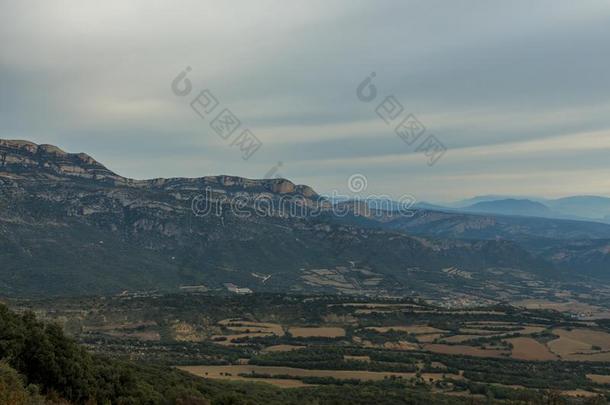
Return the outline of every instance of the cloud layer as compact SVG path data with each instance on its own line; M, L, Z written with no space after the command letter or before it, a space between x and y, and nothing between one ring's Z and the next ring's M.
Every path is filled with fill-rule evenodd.
M332 0L282 1L107 1L0 1L0 137L56 144L69 151L86 151L122 175L138 178L227 174L258 178L281 161L280 174L299 183L309 184L321 192L347 191L346 180L352 173L366 174L370 193L398 196L409 192L422 200L449 200L479 194L530 194L556 196L580 193L610 195L610 51L610 4L606 1L377 1ZM190 98L173 95L169 83L187 66L192 67L190 78L195 92L207 88L264 143L260 150L247 161L189 108ZM403 142L375 113L376 103L391 94L447 146L448 152L434 167L427 166L425 156ZM374 103L362 103L356 96L356 86L373 71L379 96Z

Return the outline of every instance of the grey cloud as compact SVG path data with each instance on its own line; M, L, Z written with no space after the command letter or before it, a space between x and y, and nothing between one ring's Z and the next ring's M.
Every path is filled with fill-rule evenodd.
M451 149L504 144L610 128L610 52L610 5L604 1L398 1L308 1L286 2L267 0L258 2L144 1L99 3L86 1L0 1L0 82L0 137L22 137L92 154L122 174L137 177L227 173L260 178L277 160L285 162L282 174L318 188L342 187L349 172L370 172L370 184L379 191L399 196L401 187L418 187L419 193L441 199L465 196L485 189L489 193L518 187L523 182L506 175L521 170L555 173L568 167L574 170L604 169L600 151L575 151L559 155L547 152L491 162L485 158L451 159ZM434 168L429 168L381 122L354 137L347 130L377 119L372 105L356 100L355 86L373 70L378 74L375 82L381 98L392 93L450 148L445 158ZM266 140L263 148L249 162L245 162L188 109L188 100L176 98L169 89L170 80L188 64L194 69L190 76L196 88L209 88L254 132ZM468 176L498 173L496 180L464 181L463 187L445 185L439 178L453 173ZM405 162L362 164L360 158L376 157L380 160L403 153ZM590 181L589 192L603 194L598 181ZM294 133L278 133L283 126L300 129ZM566 185L580 191L588 183ZM320 127L331 128L321 136Z

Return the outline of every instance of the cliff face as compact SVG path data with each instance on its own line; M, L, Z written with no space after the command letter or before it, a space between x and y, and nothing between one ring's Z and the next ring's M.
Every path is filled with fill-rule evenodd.
M193 200L204 198L203 208L214 206L214 215L232 208L231 202L239 198L240 208L254 209L257 201L266 201L274 209L264 214L273 217L285 216L291 210L283 209L282 204L296 200L305 207L312 207L321 199L309 186L297 185L285 179L266 179L256 180L224 175L195 178L162 178L147 180L133 180L114 173L85 153L68 153L53 145L38 145L28 141L10 140L0 140L0 185L5 204L20 205L26 202L44 204L45 211L53 207L52 211L70 218L81 217L87 221L98 223L102 216L108 217L103 222L120 223L130 218L152 216L131 224L130 232L156 228L165 236L173 236L183 233L184 229L174 225L150 224L163 218L168 220L176 215L185 216L202 207L192 207ZM20 214L6 210L3 214L6 218ZM24 212L21 219L27 218L28 213ZM210 221L213 219L205 218L200 221ZM245 223L253 220L244 218Z
M296 185L286 179L267 179L255 180L232 176L210 176L199 178L162 178L147 180L133 180L116 174L85 153L71 154L51 145L37 145L29 141L0 140L0 202L6 207L15 207L0 211L0 219L40 226L55 226L70 220L113 231L122 230L123 237L145 239L152 250L166 249L176 244L188 244L193 225L186 226L181 222L186 218L195 217L198 226L206 226L205 238L249 239L259 232L251 224L285 216L291 211L282 207L284 203L297 200L305 206L312 206L318 202L318 195L308 186ZM255 210L257 201L264 201L272 210L264 212L265 218L251 214L235 219L234 202L238 198L241 209ZM216 229L216 223L223 223L234 221L232 229L221 232ZM205 215L198 215L206 209Z
M108 179L123 183L125 179L112 172L88 155L84 153L73 154L67 153L54 145L38 145L28 141L12 140L0 140L0 172L11 173L17 176L31 174L51 176L69 176L97 180Z
M267 179L255 180L232 176L209 176L201 178L185 178L141 180L135 180L123 177L111 171L90 156L84 153L68 153L55 146L46 144L38 145L29 141L0 139L0 177L25 179L42 178L58 180L75 179L84 179L98 181L103 184L121 185L131 187L167 189L183 189L191 190L208 186L213 187L219 187L227 190L260 193L266 192L279 195L292 194L308 199L317 197L317 193L309 187L304 185L297 185L285 179Z

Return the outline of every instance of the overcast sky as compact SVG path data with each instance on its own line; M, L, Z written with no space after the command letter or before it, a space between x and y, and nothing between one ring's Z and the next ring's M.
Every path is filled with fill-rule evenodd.
M280 0L232 1L10 1L0 0L0 138L28 140L57 145L68 152L86 152L119 174L133 178L186 177L226 174L262 179L279 161L283 164L275 173L326 194L334 189L347 193L346 180L355 173L368 178L368 192L396 197L412 193L418 200L445 201L483 194L535 195L548 197L581 194L610 195L610 1L601 1L433 1ZM433 134L448 148L444 156L431 168L425 155L399 138L374 110L390 94L404 106L404 116L412 112L427 129L423 137ZM237 132L247 128L263 142L261 148L246 161L237 147L215 134L209 122L226 107L242 122ZM219 107L202 120L188 104L205 88L219 100ZM189 65L192 91L187 97L173 94L170 82ZM377 98L365 103L356 97L357 86L374 71Z

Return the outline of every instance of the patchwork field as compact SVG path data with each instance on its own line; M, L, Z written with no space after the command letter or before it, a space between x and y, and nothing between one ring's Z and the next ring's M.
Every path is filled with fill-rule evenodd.
M146 360L152 358L204 377L229 380L246 380L290 389L315 384L315 389L328 385L364 385L356 380L382 385L423 387L437 393L476 398L482 388L500 397L512 389L512 400L520 399L521 391L534 389L551 390L569 395L595 395L602 392L610 397L610 324L604 321L584 320L548 310L521 310L497 305L455 309L389 299L385 302L356 302L354 297L254 295L239 297L223 297L199 295L149 299L138 301L118 299L114 306L100 300L97 312L82 313L82 302L75 303L78 313L68 307L65 312L54 312L47 316L61 316L74 333L94 351L112 356ZM131 314L141 310L142 318L121 316L121 311ZM132 304L136 311L125 311ZM80 317L70 319L71 313Z
M371 360L369 356L357 356L349 355L345 355L343 356L344 360L359 361L370 362Z
M572 300L553 301L541 299L527 299L525 300L517 301L513 302L513 305L531 309L549 309L564 312L578 314L590 319L602 319L610 317L610 310L595 305L591 305L580 301Z
M480 347L461 345L432 344L424 344L423 348L435 353L459 355L465 355L479 357L506 357L510 354L508 351L493 349L484 349Z
M583 354L575 354L567 356L565 360L572 361L577 361L600 362L610 362L610 352L599 352L601 353Z
M609 375L588 374L586 376L592 381L593 381L600 384L609 384L610 386L610 375Z
M290 334L295 337L328 337L332 338L345 336L345 329L337 327L292 327L288 330Z
M385 342L381 347L392 350L419 350L420 346L417 344L409 342L403 341L399 341L397 342Z
M565 360L584 361L610 361L610 333L586 329L576 329L568 330L559 328L553 330L553 333L560 337L547 343L550 350Z
M416 325L402 326L398 326L380 327L370 327L370 329L383 333L385 333L391 330L400 331L417 335L420 334L433 334L442 333L446 332L446 331L425 325Z
M524 360L539 360L543 361L552 360L556 360L559 358L554 353L550 352L546 346L531 338L525 337L514 338L505 340L513 345L511 353L512 358Z
M409 379L415 377L416 373L390 372L354 371L350 370L313 370L288 367L280 367L245 365L213 366L181 366L177 368L195 375L208 378L238 380L251 380L264 382L287 388L300 385L286 384L286 381L291 381L297 384L303 385L303 383L297 379L292 379L288 378L284 379L273 378L273 376L283 376L299 378L311 377L332 378L343 380L378 381L393 377L398 378ZM444 378L442 373L425 373L421 376L427 381L436 381ZM270 378L259 378L247 377L254 373L260 375L270 376ZM463 378L458 375L450 375L451 378L458 379Z
M290 345L283 344L285 345L279 345L269 346L263 349L262 352L268 353L269 352L283 352L302 349L306 346Z
M227 319L218 322L219 325L224 327L230 330L237 332L266 333L272 333L276 335L281 336L285 333L281 325L273 323L257 322L239 320L231 319Z
M237 342L238 339L264 337L274 336L272 333L267 333L256 332L252 333L246 333L227 335L214 335L210 338L213 342L221 345L233 345L248 344L245 342Z
M424 334L416 335L416 338L418 342L423 343L429 343L433 342L437 339L442 338L443 334L438 333L436 334Z
M450 336L442 339L442 342L451 343L460 343L467 342L467 341L483 337L485 336L479 335L453 335L455 336Z

